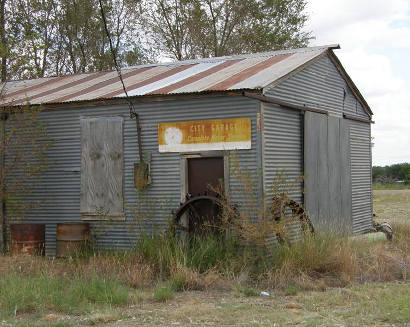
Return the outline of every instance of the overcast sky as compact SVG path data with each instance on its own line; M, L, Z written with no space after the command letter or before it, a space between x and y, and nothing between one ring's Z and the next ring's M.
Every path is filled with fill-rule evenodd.
M369 104L374 113L373 119L376 123L372 127L372 133L374 138L373 157L373 165L384 165L403 162L410 162L410 0L309 0L309 5L307 10L310 16L308 27L317 38L310 43L317 45L339 43L342 49L334 51Z

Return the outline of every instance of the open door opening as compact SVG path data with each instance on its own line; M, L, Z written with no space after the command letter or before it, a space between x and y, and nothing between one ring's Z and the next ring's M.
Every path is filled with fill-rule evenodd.
M220 216L223 205L220 195L224 193L224 157L203 157L187 158L186 171L186 190L188 191L185 197L185 201L179 207L175 215L175 219L176 227L190 234L202 234L210 232L217 233L220 225Z

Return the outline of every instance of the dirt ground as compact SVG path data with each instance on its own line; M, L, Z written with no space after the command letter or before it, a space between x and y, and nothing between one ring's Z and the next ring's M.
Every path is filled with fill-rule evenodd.
M50 313L39 316L27 315L11 322L0 322L0 326L101 326L120 327L143 326L409 326L410 320L410 283L384 283L363 285L346 288L336 288L321 292L302 292L294 296L286 296L278 294L271 294L267 296L241 297L231 292L222 291L200 292L187 292L179 293L176 298L165 303L156 303L149 300L144 301L139 305L92 313L86 316L69 316L56 313Z

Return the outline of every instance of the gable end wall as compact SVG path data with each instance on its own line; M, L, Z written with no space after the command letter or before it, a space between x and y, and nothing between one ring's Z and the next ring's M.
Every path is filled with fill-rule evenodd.
M303 105L326 110L332 115L341 117L343 113L368 119L369 116L352 92L350 88L333 63L328 56L324 56L312 64L280 84L264 90L264 94L296 105Z

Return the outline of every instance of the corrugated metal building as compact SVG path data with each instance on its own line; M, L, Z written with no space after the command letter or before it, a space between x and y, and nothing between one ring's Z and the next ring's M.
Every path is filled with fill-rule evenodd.
M48 154L51 164L30 197L44 200L43 205L27 214L26 222L46 223L46 253L54 257L56 249L56 223L88 220L100 246L112 248L128 248L133 246L141 233L141 228L149 231L165 229L172 214L191 187L189 167L195 167L195 158L221 158L225 190L233 202L245 207L248 201L239 190L241 186L239 180L232 175L234 160L250 172L257 185L256 197L269 199L275 174L284 171L287 176L294 179L304 175L304 181L292 190L292 197L304 203L315 225L329 224L347 227L353 234L369 231L372 223L370 126L373 113L333 52L338 46L332 45L265 53L215 58L125 68L122 73L125 85L141 122L143 154L149 159L152 182L143 192L136 192L134 185L134 163L139 162L136 122L130 118L127 100L116 72L102 72L8 82L2 86L1 106L6 107L28 104L44 107L39 119L44 122L53 144ZM185 145L177 127L187 125L194 129L193 135L199 135L195 128L227 129L224 142L204 140L202 136ZM249 135L238 135L238 139L228 139L230 131L237 131L235 124L250 122ZM164 134L160 133L161 126L171 126ZM107 162L99 165L95 164L101 156Z

